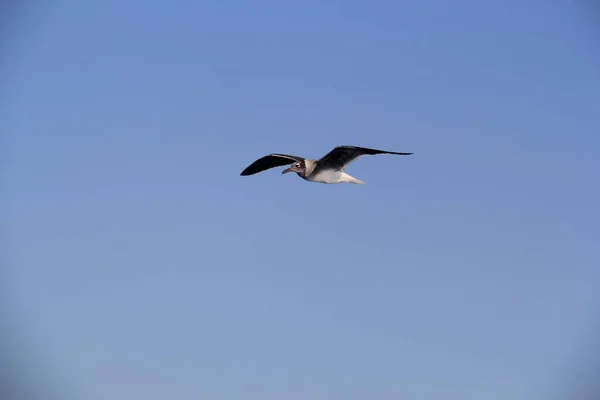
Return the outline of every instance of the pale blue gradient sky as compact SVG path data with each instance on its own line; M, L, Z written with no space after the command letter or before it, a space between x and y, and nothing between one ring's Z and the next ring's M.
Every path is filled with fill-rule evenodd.
M79 2L71 0L24 11L12 22L7 72L7 225L10 244L10 290L17 327L46 374L80 399L200 399L430 399L493 400L546 398L580 360L598 317L599 238L600 56L597 31L585 9L567 1L356 1L219 1L189 2L125 1ZM254 159L274 151L316 158L340 143L416 153L412 157L370 156L353 163L347 171L367 185L312 185L277 169L248 178L238 173Z

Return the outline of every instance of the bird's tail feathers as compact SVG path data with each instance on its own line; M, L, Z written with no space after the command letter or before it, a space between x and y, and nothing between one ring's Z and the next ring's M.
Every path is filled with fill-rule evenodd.
M343 177L344 181L349 183L356 184L364 184L366 183L349 175L345 173L343 173Z

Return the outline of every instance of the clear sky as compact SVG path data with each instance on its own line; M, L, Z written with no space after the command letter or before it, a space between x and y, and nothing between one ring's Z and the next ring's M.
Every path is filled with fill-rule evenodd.
M577 2L538 0L478 1L217 1L187 2L66 0L15 11L4 47L3 114L6 196L4 219L10 245L8 277L13 329L23 343L23 353L34 359L38 377L51 381L60 396L103 400L224 399L314 400L327 399L495 400L549 398L590 358L592 336L599 325L600 160L600 62L598 16ZM260 155L281 152L316 158L342 144L416 153L411 157L377 156L360 158L347 171L366 185L328 185L309 183L276 169L246 178L238 174Z

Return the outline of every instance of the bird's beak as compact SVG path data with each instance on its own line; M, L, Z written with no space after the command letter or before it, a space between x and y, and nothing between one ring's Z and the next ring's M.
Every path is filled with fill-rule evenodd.
M290 168L292 167L288 168L282 171L282 174L285 174L289 172L292 172L292 168Z

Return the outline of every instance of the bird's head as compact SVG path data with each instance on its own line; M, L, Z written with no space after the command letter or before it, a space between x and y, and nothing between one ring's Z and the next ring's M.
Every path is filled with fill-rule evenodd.
M296 173L301 176L305 176L304 175L306 171L306 166L304 161L296 161L288 168L282 171L282 174L285 174L289 172L296 172Z

